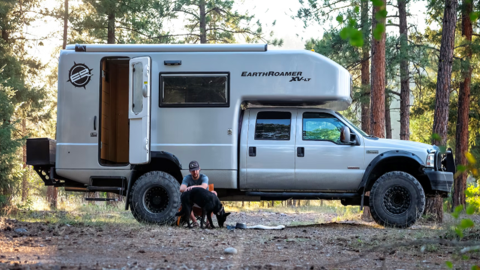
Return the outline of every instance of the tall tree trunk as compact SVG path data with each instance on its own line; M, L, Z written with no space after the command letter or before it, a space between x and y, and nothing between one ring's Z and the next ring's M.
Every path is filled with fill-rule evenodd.
M468 150L468 143L469 133L468 129L469 123L469 115L470 89L472 70L469 62L469 68L463 74L464 81L460 83L458 106L458 117L456 131L456 139L455 156L456 164L467 165L465 154ZM470 46L472 39L472 34L473 30L469 14L473 11L472 3L464 0L462 11L462 34L469 43L465 49L466 51L466 61L470 61L472 57L472 52ZM453 201L453 209L457 206L466 204L466 200L465 191L466 187L467 173L463 172L455 178Z
M369 110L370 116L370 125L368 134L374 135L373 134L373 121L374 123L372 106L373 105L372 101L372 97L373 83L375 81L376 71L376 65L373 64L373 56L375 55L375 51L376 47L374 45L375 40L372 36L371 41L371 56L372 62L370 73L370 112ZM372 18L371 25L372 23L371 30L373 31L377 24L377 22L375 19L375 14L374 7L372 7ZM368 213L370 213L369 209L368 208ZM364 209L364 213L365 215L365 211Z
M108 36L107 43L110 44L114 44L116 43L115 34L115 11L112 11L112 13L108 14Z
M47 189L47 200L49 207L53 209L57 208L57 197L58 195L57 188L52 186L48 186Z
M371 98L371 111L370 109L371 115L370 134L380 138L385 138L385 33L382 33L381 40L376 40L373 36L373 31L378 23L385 23L385 19L377 21L375 17L376 13L386 8L386 2L383 0L383 7L378 7L372 6L372 36L371 43L372 41L371 50L372 59L371 76L371 90L370 94ZM372 221L370 210L368 206L365 206L362 216L362 220L368 221ZM366 192L365 195L369 196L371 192Z
M369 90L370 78L369 52L368 33L368 19L369 9L368 0L362 0L361 5L361 15L362 31L364 35L364 39L366 39L362 48L361 76L362 91L361 106L361 126L363 131L370 134L370 88Z
M441 139L441 142L436 141L432 142L438 145L446 145L447 139L447 130L449 106L449 97L451 85L452 61L453 57L454 43L455 38L456 12L458 4L457 0L446 0L443 21L440 55L437 77L436 98L435 110L434 117L433 132L439 135Z
M437 145L442 145L446 146L447 138L447 131L449 107L449 98L451 83L452 62L453 56L455 33L456 19L457 21L456 13L458 4L458 0L446 0L443 21L441 45L439 62L437 76L436 101L434 117L433 133L439 135L441 141L434 140L433 143ZM443 222L443 201L440 195L427 197L425 213L432 216L435 221L439 222Z
M207 43L206 32L206 17L205 4L205 0L201 0L199 5L200 13L200 23L199 21L200 27L200 43L203 44Z
M26 201L28 194L28 189L27 174L26 155L26 144L22 146L23 154L23 162L22 167L23 165L24 173L22 179L22 184L21 201L24 202ZM22 120L22 136L25 136L26 134L26 120L24 117Z
M2 37L5 41L7 44L9 41L9 34L7 30L3 29L2 30Z
M65 49L67 44L67 39L68 21L68 0L65 0L65 5L64 22L63 40L63 49Z
M373 120L372 124L373 130L373 135L380 138L385 138L385 32L383 32L379 41L372 37L372 47L374 47L374 53L372 56L372 67L375 67L372 73L371 106ZM376 13L386 8L386 2L383 0L383 7L374 7L373 18L374 22ZM385 19L380 20L376 22L385 24Z
M385 94L385 120L386 138L388 139L392 139L392 133L391 120L390 107L390 103L389 98L387 94Z
M406 0L398 0L398 4L400 23L400 52L401 56L400 67L400 75L401 87L400 100L401 98L400 107L400 140L409 140L410 132L409 130L410 102L409 73L408 40L407 13L406 10Z

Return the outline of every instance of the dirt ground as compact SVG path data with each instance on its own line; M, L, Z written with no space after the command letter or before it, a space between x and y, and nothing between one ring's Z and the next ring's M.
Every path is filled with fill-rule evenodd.
M441 244L429 244L415 243L402 248L401 244L413 241L436 241L441 237L448 236L443 229L430 225L417 224L408 229L386 229L373 223L366 223L356 220L332 222L336 215L316 213L280 213L261 211L232 213L226 224L234 225L237 221L253 225L259 224L268 225L289 224L284 230L267 230L189 229L181 227L142 225L128 226L124 224L109 223L99 226L90 226L80 223L72 225L65 223L27 222L6 218L0 219L0 269L383 269L447 269L445 261L454 261L455 269L469 269L476 264L480 264L480 253L471 253L463 261L455 257L457 247ZM225 254L225 248L232 247L237 250L237 254ZM480 229L469 234L480 238Z

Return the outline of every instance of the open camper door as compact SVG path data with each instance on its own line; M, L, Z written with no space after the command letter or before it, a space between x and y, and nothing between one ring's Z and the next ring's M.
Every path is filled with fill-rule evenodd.
M129 151L129 160L130 164L145 164L150 162L150 128L151 114L150 110L151 88L151 78L150 74L151 66L151 61L150 57L139 57L130 59L129 66L129 130L130 134Z

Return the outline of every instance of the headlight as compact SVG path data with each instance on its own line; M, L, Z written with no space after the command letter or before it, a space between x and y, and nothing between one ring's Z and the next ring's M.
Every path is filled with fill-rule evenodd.
M425 166L427 167L431 167L432 169L435 165L435 156L436 152L434 151L430 152L427 156Z

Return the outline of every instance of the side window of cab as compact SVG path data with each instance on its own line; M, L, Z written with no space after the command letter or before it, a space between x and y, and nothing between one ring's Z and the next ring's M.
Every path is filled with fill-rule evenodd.
M345 125L333 115L327 113L311 112L304 112L303 115L303 122L302 139L308 141L330 141L337 144L343 144L340 139L341 135L341 130Z

